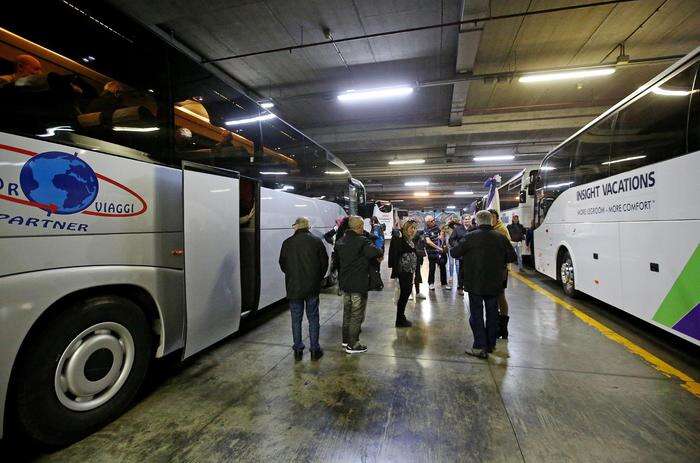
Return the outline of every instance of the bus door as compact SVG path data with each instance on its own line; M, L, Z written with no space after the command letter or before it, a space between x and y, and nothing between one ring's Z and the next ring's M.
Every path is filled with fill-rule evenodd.
M260 298L261 276L260 229L260 194L261 182L241 175L239 189L240 193L239 204L240 255L241 309L243 314L257 310Z
M185 266L184 270L186 313L186 344L183 357L187 357L230 335L239 328L242 298L241 294L240 241L240 177L237 172L201 164L183 161L183 205Z

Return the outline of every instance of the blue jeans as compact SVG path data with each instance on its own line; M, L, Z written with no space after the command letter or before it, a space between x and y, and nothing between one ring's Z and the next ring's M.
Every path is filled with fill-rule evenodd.
M320 324L319 317L319 295L311 296L306 299L301 299L289 300L292 323L292 331L294 343L293 348L296 351L304 350L305 346L302 340L302 322L305 304L306 306L306 314L309 326L310 346L310 351L316 351L320 350L319 339Z
M483 296L472 294L470 291L469 298L470 317L469 321L474 337L474 341L473 348L478 349L491 350L495 348L497 336L498 320L498 296ZM486 321L484 323L484 306L485 308Z
M459 278L459 269L460 261L448 255L447 270L447 277L452 279L454 284Z
M515 251L517 259L517 264L519 269L521 270L523 269L522 252L522 242L513 242L514 251Z

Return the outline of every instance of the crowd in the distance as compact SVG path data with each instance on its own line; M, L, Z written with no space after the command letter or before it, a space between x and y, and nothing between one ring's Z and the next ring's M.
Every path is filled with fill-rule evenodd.
M418 230L418 220L408 218L393 231L386 255L392 278L395 282L396 328L408 328L413 326L404 313L409 299L426 299L421 290L423 260L428 259L428 289L435 292L435 275L438 270L442 290L450 290L455 284L459 295L468 294L470 314L469 322L475 340L465 354L485 358L494 350L497 338L507 339L509 316L505 291L508 279L508 263L516 263L522 269L522 244L527 238L527 230L520 223L516 214L508 226L501 222L497 210L488 210L458 218L454 215L441 224L432 216L426 216L424 230ZM371 219L370 231L365 230L363 218L357 216L338 218L336 226L323 237L334 246L331 262L332 270L337 272L339 289L343 298L342 346L346 353L352 354L366 352L368 347L360 342L361 327L364 320L369 291L383 288L378 268L385 255L384 230L375 217ZM319 293L328 269L328 256L322 240L311 234L309 220L301 216L294 224L294 235L283 242L279 262L285 278L292 319L295 360L301 360L305 346L302 340L301 326L304 310L308 317L311 358L316 361L324 354L319 344Z

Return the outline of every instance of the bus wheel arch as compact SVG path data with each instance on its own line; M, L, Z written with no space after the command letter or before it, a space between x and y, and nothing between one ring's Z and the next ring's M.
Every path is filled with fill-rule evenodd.
M6 419L14 425L5 429L18 428L19 433L38 443L51 447L67 445L95 431L124 412L144 382L148 368L158 346L159 328L158 310L148 291L133 285L110 285L80 290L62 297L49 307L32 326L19 349L10 375ZM90 400L90 391L77 393L74 384L88 384L87 381L104 382L104 388L95 393L93 403L80 410L83 393Z
M565 294L570 297L577 297L578 293L575 286L575 266L570 252L566 246L563 245L559 247L557 252L556 265L556 271L557 281L560 283Z

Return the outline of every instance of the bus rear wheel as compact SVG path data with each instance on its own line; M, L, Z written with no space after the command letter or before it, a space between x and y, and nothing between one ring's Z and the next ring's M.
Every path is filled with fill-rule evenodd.
M567 250L565 251L560 264L559 275L563 290L566 295L570 297L576 297L577 293L575 286L575 276L573 262Z
M148 321L143 311L131 300L117 296L96 296L78 302L43 323L38 331L33 334L19 361L13 386L15 393L15 414L21 432L32 440L51 447L67 445L95 431L124 412L137 393L145 377L152 353L152 343Z

